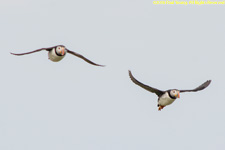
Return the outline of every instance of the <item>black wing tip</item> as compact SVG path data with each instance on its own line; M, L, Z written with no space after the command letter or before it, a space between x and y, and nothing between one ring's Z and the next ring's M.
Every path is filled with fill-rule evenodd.
M130 78L133 76L130 70L128 70L128 71Z
M104 67L107 65L103 65L95 64L95 66Z
M202 86L202 89L199 90L202 90L208 87L212 80L208 80L200 86Z
M20 55L15 53L10 52L10 54L15 55Z
M206 87L210 84L212 80L208 80L204 83L206 86Z
M84 60L86 61L86 62L92 65L101 67L105 67L107 65L102 65L94 63L94 62Z
M138 80L136 79L135 78L131 72L132 71L128 70L128 73L131 80L133 82L136 84L138 84L136 83L140 81L136 81Z

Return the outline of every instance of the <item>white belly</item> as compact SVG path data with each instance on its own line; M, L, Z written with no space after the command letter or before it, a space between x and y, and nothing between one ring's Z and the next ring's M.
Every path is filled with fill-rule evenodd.
M158 103L160 106L164 106L172 104L175 100L176 99L171 99L168 94L167 91L165 94L161 96L158 102Z
M55 53L55 49L54 49L50 51L49 50L48 56L51 61L56 62L57 62L63 59L65 55L63 56L59 56Z

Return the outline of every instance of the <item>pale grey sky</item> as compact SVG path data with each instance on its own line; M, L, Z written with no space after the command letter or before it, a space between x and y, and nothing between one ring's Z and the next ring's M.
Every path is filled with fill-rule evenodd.
M201 6L153 5L151 0L115 0L111 1L99 0L41 0L37 1L25 0L1 0L0 11L1 24L0 33L2 51L0 84L1 89L0 112L0 150L7 150L75 150L147 150L151 149L164 150L194 150L200 149L209 150L213 149L220 150L225 150L225 121L224 117L225 95L224 89L225 79L224 63L225 49L225 25L224 16L225 12L224 5L218 6L205 5ZM128 75L129 68L135 77L142 82L162 90L173 88L184 89L194 88L209 79L213 80L211 85L203 91L195 93L182 93L180 98L160 112L157 109L157 96L139 87L131 82ZM46 51L19 57L10 55L10 52L20 53L63 43L67 48L83 55L97 63L107 65L105 68L93 66L76 57L68 54L62 61L55 63L48 60Z

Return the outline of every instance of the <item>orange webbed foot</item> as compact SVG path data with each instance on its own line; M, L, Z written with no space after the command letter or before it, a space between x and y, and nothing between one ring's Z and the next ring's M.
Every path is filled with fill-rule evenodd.
M162 111L160 110L162 109L166 106L159 106L158 109L158 111Z

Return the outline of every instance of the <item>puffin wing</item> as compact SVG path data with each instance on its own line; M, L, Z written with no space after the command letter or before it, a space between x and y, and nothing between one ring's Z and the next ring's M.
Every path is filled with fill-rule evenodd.
M209 85L211 82L211 80L208 80L196 88L191 90L180 90L180 92L196 92L204 89L209 86Z
M153 93L154 93L159 97L164 94L164 91L159 90L157 89L144 84L135 79L130 70L129 71L129 75L131 79L134 83L148 91L152 92Z
M68 53L69 53L78 57L89 63L93 65L98 66L104 67L104 65L100 65L93 62L83 56L82 55L75 52L71 51L67 49L66 49Z
M10 54L15 55L19 56L33 53L38 52L44 50L48 51L52 50L55 46L47 48L41 48L30 52L22 53L17 54L19 53L15 54L17 53L12 53Z

